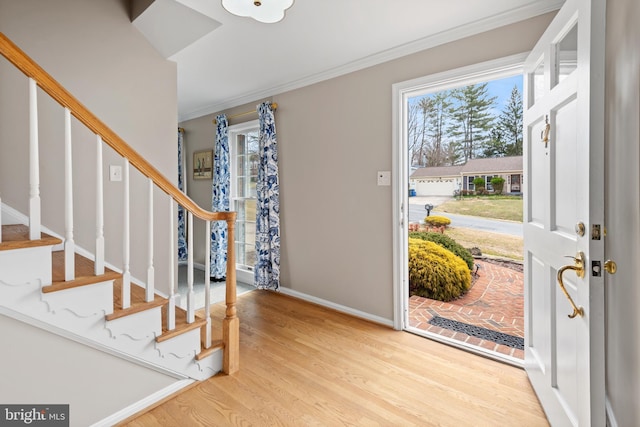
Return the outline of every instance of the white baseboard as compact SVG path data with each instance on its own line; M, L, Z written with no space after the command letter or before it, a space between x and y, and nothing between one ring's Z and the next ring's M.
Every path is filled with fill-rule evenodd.
M300 299L347 314L389 327L393 327L393 320L374 315L326 300L306 294L284 287L280 287L279 292Z
M91 427L110 427L120 422L171 395L195 382L193 379L185 379L176 382L164 388L117 412L91 425Z
M16 210L7 205L3 203L0 203L0 210L1 220L0 225L3 224L7 225L10 224L27 224L22 220L27 218Z

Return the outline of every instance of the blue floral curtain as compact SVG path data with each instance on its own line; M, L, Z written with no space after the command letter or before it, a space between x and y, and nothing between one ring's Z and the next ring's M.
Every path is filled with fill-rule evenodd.
M229 211L230 173L228 134L228 124L226 115L222 114L216 117L217 128L214 155L214 166L212 190L212 210L220 212ZM210 276L212 280L224 280L226 275L227 243L227 227L225 222L219 221L213 221L211 229L211 255Z
M265 102L257 106L260 126L259 141L259 164L256 191L257 195L256 224L256 250L255 283L258 288L276 290L280 287L280 237L279 194L278 159L275 123L271 102Z
M179 205L178 208L178 261L187 261L187 244L186 240L185 211L183 207ZM182 129L178 129L178 186L179 190L184 192L184 166L183 162L184 148L184 138Z

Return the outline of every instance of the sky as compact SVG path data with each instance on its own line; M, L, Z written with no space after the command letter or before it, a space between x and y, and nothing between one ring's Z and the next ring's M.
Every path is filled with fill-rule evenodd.
M496 106L498 113L502 111L509 101L512 89L513 89L514 85L518 87L520 94L522 94L523 76L520 74L514 76L498 80L489 81L487 86L490 96L497 96Z
M519 74L514 76L496 80L488 81L487 87L489 96L496 96L497 98L494 113L496 117L500 115L509 101L513 87L517 86L522 96L523 82L523 76ZM424 96L418 96L420 97L413 98L409 101L410 103L415 100L422 98Z

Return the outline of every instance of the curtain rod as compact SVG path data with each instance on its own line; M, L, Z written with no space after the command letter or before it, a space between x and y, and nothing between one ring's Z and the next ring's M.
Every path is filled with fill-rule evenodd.
M250 114L256 113L258 111L255 109L253 110L235 114L227 117L227 119L231 119L239 117ZM274 111L278 109L278 104L276 103L272 103L272 108ZM213 118L213 121L212 121L214 125L217 124L217 120Z
M183 133L185 132L184 128L180 127L178 127L178 132Z

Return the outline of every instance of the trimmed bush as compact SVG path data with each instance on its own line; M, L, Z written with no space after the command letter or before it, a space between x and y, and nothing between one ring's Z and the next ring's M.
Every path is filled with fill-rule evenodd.
M470 271L473 271L474 265L474 259L470 251L465 248L450 237L439 233L427 232L410 232L409 237L433 242L450 251L462 259L467 265Z
M450 225L451 221L449 218L441 216L433 215L432 216L428 216L424 218L425 223L428 225L436 227L442 227L442 226L446 227L446 226Z
M471 274L469 269L462 259L435 243L418 239L409 238L409 287L410 295L416 295L445 302L453 300L467 292L471 284Z
M494 190L495 194L502 194L504 186L504 182L505 182L504 178L500 177L494 177L491 179L491 183Z

